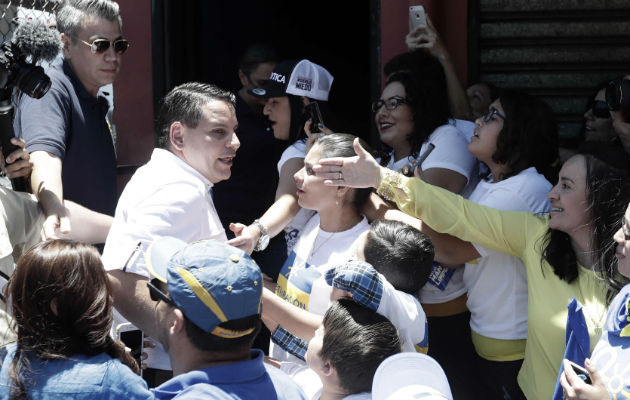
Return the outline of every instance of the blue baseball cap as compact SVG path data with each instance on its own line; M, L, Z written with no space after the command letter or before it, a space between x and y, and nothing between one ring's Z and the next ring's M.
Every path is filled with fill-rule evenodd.
M204 331L225 338L238 338L253 332L254 327L240 332L218 327L221 323L261 313L263 280L260 268L250 256L239 249L215 240L203 240L188 244L181 240L171 237L163 237L153 242L147 249L146 256L148 270L154 277L167 284L170 296L174 303L190 321Z

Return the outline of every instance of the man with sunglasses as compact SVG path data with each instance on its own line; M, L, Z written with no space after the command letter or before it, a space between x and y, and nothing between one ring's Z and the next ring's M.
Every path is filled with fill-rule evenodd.
M254 338L261 327L263 277L259 267L251 257L241 250L215 240L203 240L189 244L173 237L164 237L152 243L147 250L147 265L154 279L148 282L145 289L156 303L154 307L154 316L160 328L157 337L167 351L173 368L174 377L152 390L157 399L198 399L202 398L223 399L305 399L303 392L289 377L279 370L264 363L264 354L260 349L251 349Z
M99 89L115 80L119 72L123 54L130 44L122 37L119 7L116 2L107 0L70 0L63 3L56 16L63 46L63 55L45 69L53 84L47 94L39 100L24 95L19 98L14 124L16 135L26 140L33 164L31 186L39 201L45 214L44 233L46 237L55 237L62 233L68 233L71 229L68 209L64 206L63 199L71 200L99 213L110 223L117 202L116 155L110 126L106 119L110 104Z

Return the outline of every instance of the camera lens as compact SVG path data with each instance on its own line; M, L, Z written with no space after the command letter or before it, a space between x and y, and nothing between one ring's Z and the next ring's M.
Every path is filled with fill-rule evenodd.
M20 65L20 69L16 81L16 86L23 92L31 97L38 99L44 96L51 86L51 82L49 77L45 73L41 66L24 65Z

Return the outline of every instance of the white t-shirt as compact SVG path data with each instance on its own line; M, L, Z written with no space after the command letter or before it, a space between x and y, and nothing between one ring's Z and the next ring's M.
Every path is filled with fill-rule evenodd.
M308 221L315 215L316 211L301 208L296 215L287 225L284 229L285 238L287 245L287 255L290 254L300 235L300 233ZM288 147L282 154L277 166L279 175L281 174L282 168L287 161L294 158L304 159L306 155L306 140L299 140Z
M321 396L323 385L318 375L311 369L307 366L302 364L296 364L289 362L282 362L280 369L292 378L300 387L307 397L308 400L319 400ZM372 398L371 393L367 392L363 392L344 397L343 400L371 400Z
M317 213L306 224L297 242L283 266L278 277L276 289L276 294L292 304L301 308L323 316L329 305L332 289L326 282L324 278L326 270L344 263L354 255L358 237L364 232L369 230L369 225L365 217L356 225L345 231L332 233L321 230L319 226L320 219ZM286 352L272 342L270 352L274 358L280 361L294 361L302 364L304 362Z
M471 263L467 263L464 269L464 282L468 292L467 306L471 313L470 325L472 330L486 337L507 340L525 339L527 335L527 305L528 301L526 272L522 261L518 258L472 244L482 257ZM482 180L469 198L473 202L501 210L524 211L535 213L545 213L550 211L550 204L547 195L552 186L534 167L530 167L517 175L496 183Z
M377 312L381 315L386 317L397 329L401 340L401 348L403 352L414 352L418 351L426 354L428 350L428 324L426 315L421 305L416 297L410 294L395 289L386 279L383 275L379 273L383 286L383 290L382 297Z
M150 161L138 169L124 189L117 205L114 220L105 244L102 261L106 270L123 269L128 272L151 278L144 259L144 252L151 242L161 237L172 236L189 243L197 240L213 239L225 242L227 239L209 192L213 184L197 171L171 152L163 149L154 149ZM160 345L153 349L146 349L148 354L147 365L153 368L170 369L170 361ZM115 311L113 330L119 325L128 321Z

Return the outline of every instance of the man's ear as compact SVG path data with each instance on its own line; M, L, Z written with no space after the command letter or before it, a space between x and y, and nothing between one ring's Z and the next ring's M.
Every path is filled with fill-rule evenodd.
M184 143L184 126L180 121L176 121L171 124L169 134L169 140L172 147L182 152Z
M242 86L247 86L248 82L249 84L247 76L243 73L241 69L239 67L238 71L238 75L240 82Z
M327 377L336 376L337 374L335 367L328 361L327 361L322 365L321 370L322 374Z
M177 308L173 308L173 317L169 329L171 334L176 334L180 333L185 332L185 318L181 310Z
M70 59L70 47L72 44L72 38L63 33L61 33L62 47L63 54L66 59Z

